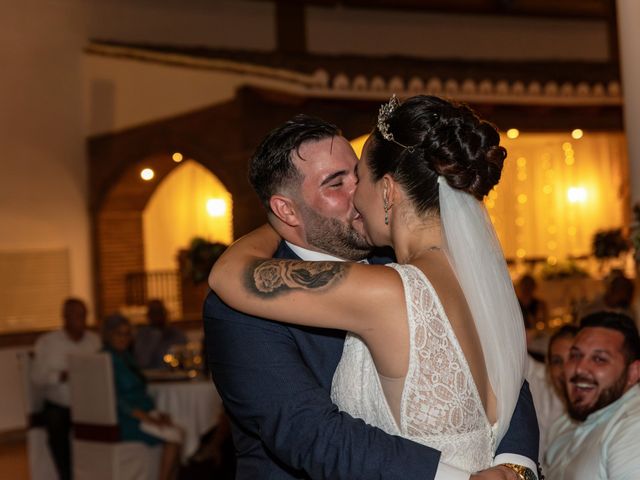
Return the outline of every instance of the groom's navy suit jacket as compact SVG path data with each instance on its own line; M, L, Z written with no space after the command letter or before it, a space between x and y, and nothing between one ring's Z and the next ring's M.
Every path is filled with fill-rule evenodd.
M330 399L331 381L342 353L345 333L340 331L289 325L245 315L225 305L214 293L210 292L204 305L204 322L208 365L231 422L237 457L237 480L310 478L317 479L434 479L441 452L391 435L339 411ZM525 382L508 433L500 445L498 453L506 452L520 454L535 460L538 456L538 427L531 395ZM282 242L275 258L299 258Z

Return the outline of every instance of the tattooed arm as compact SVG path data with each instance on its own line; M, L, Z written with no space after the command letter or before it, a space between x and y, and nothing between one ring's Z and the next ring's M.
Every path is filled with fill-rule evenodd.
M265 259L263 260L256 260L245 269L245 284L247 291L259 297L267 299L273 296L290 292L297 289L310 292L328 289L339 283L346 274L351 265L345 262L316 261L315 262L277 259Z
M232 245L215 264L209 278L210 287L231 307L249 314L296 324L349 330L366 337L374 330L383 328L404 313L404 294L399 276L395 271L383 266L366 265L343 262L312 262L297 260L271 259L270 255L280 239L271 227L264 226L242 238Z

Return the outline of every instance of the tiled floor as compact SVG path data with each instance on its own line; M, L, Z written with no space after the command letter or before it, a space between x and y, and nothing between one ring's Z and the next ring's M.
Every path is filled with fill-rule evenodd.
M10 440L4 440L0 441L0 478L4 479L21 480L29 480L28 467L25 441L21 439L14 439Z
M21 436L17 438L3 438L0 434L0 480L29 480L28 463L25 440ZM179 478L185 480L194 480L215 478L220 479L229 479L233 478L233 468L229 471L216 469L212 464L207 463L183 468Z

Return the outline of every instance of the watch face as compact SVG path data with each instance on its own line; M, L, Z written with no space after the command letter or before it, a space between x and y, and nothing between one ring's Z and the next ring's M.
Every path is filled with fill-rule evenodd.
M524 480L536 480L536 476L532 470L528 468L523 468L521 471L522 474L524 478Z
M514 464L504 464L516 472L522 479L527 480L537 480L535 473L530 469L526 467L520 465Z

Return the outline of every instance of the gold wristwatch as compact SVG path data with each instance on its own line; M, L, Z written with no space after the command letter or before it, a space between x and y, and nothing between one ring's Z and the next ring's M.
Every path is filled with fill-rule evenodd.
M517 464L509 463L503 463L502 465L514 471L518 476L520 480L537 480L535 473L529 468Z

